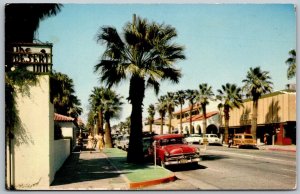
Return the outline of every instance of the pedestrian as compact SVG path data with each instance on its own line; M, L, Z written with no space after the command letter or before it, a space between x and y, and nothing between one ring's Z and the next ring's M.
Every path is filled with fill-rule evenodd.
M101 153L104 147L103 135L100 133L99 133L96 138L97 140L97 148L98 148Z
M264 144L267 145L267 134L264 134Z
M233 135L229 135L228 144L228 148L230 148L230 147L233 143Z
M91 150L93 147L93 137L91 133L89 133L87 147L87 149Z

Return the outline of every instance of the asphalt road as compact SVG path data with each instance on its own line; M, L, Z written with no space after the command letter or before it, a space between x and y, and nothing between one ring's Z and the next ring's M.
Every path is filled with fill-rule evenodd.
M230 148L219 146L207 146L205 150L201 144L202 154L202 159L196 167L191 165L179 166L169 166L167 168L175 173L178 179L174 182L154 186L144 189L173 190L293 190L296 186L296 153L292 152L273 151L253 149L244 149Z

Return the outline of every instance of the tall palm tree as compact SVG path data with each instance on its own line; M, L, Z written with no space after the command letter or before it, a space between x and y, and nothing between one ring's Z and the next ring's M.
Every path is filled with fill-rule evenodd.
M254 138L255 139L256 139L257 121L258 99L264 94L268 93L272 91L272 84L274 84L270 81L271 77L269 76L269 72L261 70L259 66L254 68L250 68L245 79L242 81L245 85L243 87L243 91L245 91L247 97L252 97L253 103L253 108L251 126L251 133L253 134Z
M294 49L290 51L289 52L290 57L284 62L289 66L287 72L287 78L290 79L296 76L296 52Z
M192 118L192 113L194 108L194 104L195 104L198 91L197 90L193 90L189 89L187 90L186 91L186 97L188 101L190 106L190 110L189 119L190 131L188 132L193 133Z
M168 92L166 96L165 97L165 101L168 114L168 131L170 135L172 132L172 128L171 121L173 117L173 113L177 104L176 103L175 98L175 94L171 92Z
M167 108L165 96L161 96L158 100L158 102L156 106L156 110L157 110L160 116L161 121L160 122L161 129L160 134L163 134L163 130L164 118L166 114L167 110Z
M113 91L109 89L106 89L104 93L103 100L103 109L105 124L105 147L107 148L111 148L113 147L112 142L111 131L111 127L110 122L111 118L118 118L121 110L121 107L123 104L122 100L121 102L122 97L117 94Z
M203 132L204 142L206 142L206 137L205 137L207 125L206 107L209 103L209 101L214 101L214 94L212 90L212 87L207 84L208 83L204 83L199 85L199 91L197 97L196 96L197 102L199 102L200 103L204 118L203 123ZM200 115L200 112L199 113Z
M173 40L177 35L175 28L165 24L149 23L146 19L138 18L134 15L132 23L127 23L123 29L124 38L122 38L114 27L102 27L97 36L97 40L105 44L106 48L102 56L100 63L95 66L95 70L100 72L100 79L106 82L109 87L118 84L121 80L128 79L130 80L128 101L132 104L131 123L129 147L127 157L127 161L133 163L143 163L142 130L142 106L146 87L153 87L157 95L158 94L160 83L158 82L165 80L170 80L177 84L181 75L180 70L175 68L174 65L177 61L186 58L183 54L183 47L175 44Z
M185 91L181 90L177 91L175 94L175 98L174 96L177 105L180 105L180 132L178 132L182 134L183 133L182 120L182 107L185 102L186 96L186 95Z
M147 110L148 112L148 120L150 127L150 133L152 133L152 126L154 119L155 112L155 108L153 104L150 104Z
M102 134L104 133L103 128L103 114L104 104L103 104L105 89L104 87L94 87L92 91L92 95L91 93L89 97L89 103L90 101L92 111L97 115L97 127L96 134L98 134L100 132Z
M242 93L241 95L242 90L241 88L236 86L235 84L231 84L227 83L226 85L222 85L222 89L219 89L217 90L219 94L217 97L217 99L221 100L223 104L223 108L225 121L225 135L224 133L225 139L225 143L228 143L228 133L229 127L230 109L233 109L234 107L239 108L240 106L244 106L242 104Z

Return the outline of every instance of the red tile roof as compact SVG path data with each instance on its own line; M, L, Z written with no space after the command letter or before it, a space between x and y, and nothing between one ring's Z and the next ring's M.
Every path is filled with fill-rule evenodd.
M191 107L190 105L189 107L185 108L182 109L182 113L184 114L185 112L189 112ZM194 104L193 110L195 110L199 108L200 106L200 104L198 103L196 104ZM177 111L172 113L174 114L172 115L180 114L180 110Z
M192 122L196 121L200 121L204 119L204 115L203 114L201 115L196 115L192 116ZM206 114L206 118L209 118L219 113L218 111L212 111L214 112L209 112ZM189 119L191 118L187 117L181 122L186 123L184 122L189 122Z
M71 117L66 116L56 113L54 113L54 121L65 122L73 122L75 119Z

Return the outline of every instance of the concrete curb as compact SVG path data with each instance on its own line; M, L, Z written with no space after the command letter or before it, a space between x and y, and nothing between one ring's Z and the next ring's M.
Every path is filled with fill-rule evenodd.
M175 181L176 179L175 173L172 173L174 174L168 177L157 179L150 180L146 181L138 182L130 182L129 184L129 188L132 189L143 188L141 187L151 186L163 183L172 182L170 181Z

